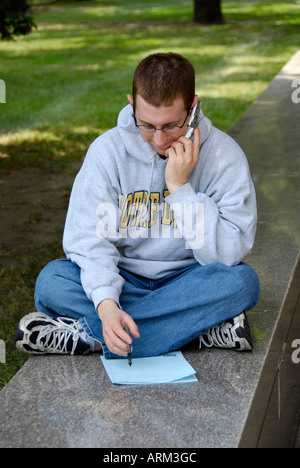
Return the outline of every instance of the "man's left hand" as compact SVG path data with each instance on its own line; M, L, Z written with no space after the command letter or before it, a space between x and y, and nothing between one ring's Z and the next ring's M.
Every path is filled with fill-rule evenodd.
M178 140L174 141L169 149L167 149L165 154L168 158L168 162L166 166L165 175L165 180L170 193L171 193L187 183L191 173L198 162L200 146L200 131L197 126L194 131L194 137L193 141L182 135Z

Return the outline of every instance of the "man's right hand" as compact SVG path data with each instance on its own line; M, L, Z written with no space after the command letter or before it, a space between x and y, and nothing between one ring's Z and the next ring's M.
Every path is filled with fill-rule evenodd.
M132 340L131 338L124 329L125 325L128 325L130 332L134 337L139 338L140 336L137 325L136 324L129 314L119 308L116 302L112 299L105 299L98 305L97 310L98 315L102 322L103 337L108 348L112 353L126 357L127 353L126 343L131 344Z

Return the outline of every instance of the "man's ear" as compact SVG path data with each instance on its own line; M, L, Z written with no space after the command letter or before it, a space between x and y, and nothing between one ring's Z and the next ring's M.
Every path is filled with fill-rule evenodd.
M198 95L195 95L193 100L192 107L196 105L194 104L196 104L198 99Z
M133 101L134 103L133 98L132 96L128 94L127 97L128 100L132 108L133 108Z

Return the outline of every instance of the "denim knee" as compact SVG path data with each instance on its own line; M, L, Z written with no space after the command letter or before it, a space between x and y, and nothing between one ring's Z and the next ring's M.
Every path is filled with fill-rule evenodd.
M77 319L90 313L95 313L94 304L87 296L82 286L80 278L80 267L68 259L59 259L51 262L43 268L36 281L35 296L35 302L37 310L52 316L67 316Z
M235 269L235 274L238 274L243 293L244 295L248 295L249 306L248 309L251 309L255 307L258 301L260 290L260 285L259 278L255 270L251 266L243 262L233 268Z
M47 307L51 303L57 289L58 285L56 284L59 277L57 274L58 270L58 263L65 260L53 260L42 269L38 276L36 280L34 298L37 310L41 310L41 305Z

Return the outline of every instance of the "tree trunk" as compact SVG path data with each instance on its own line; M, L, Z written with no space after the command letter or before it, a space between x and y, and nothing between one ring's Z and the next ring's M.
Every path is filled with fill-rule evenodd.
M224 22L221 10L221 0L194 0L194 21L198 23L207 24L220 24L224 23Z

